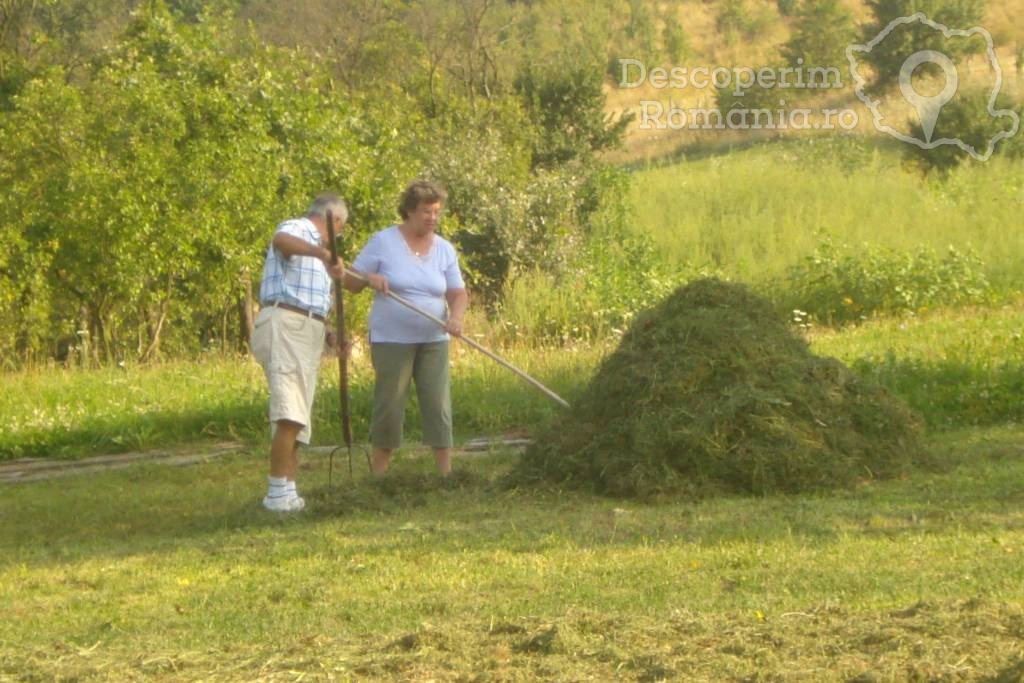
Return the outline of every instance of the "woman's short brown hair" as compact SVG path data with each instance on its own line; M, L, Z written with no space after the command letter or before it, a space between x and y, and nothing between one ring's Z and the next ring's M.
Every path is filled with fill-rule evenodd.
M444 203L448 197L445 190L440 184L425 180L416 180L409 185L402 194L399 201L398 210L402 219L407 219L410 213L422 204Z

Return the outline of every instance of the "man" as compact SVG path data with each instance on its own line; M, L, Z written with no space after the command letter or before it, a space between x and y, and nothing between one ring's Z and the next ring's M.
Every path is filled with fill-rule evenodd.
M338 195L326 193L317 196L304 217L285 221L278 226L267 252L260 289L261 309L255 322L252 343L253 353L265 372L269 387L269 419L271 426L270 468L268 492L263 501L264 507L272 511L289 512L302 510L306 503L298 494L295 483L299 445L309 443L316 381L326 334L325 320L332 306L332 278L342 278L344 270L340 260L332 262L327 221L328 211L333 215L335 233L340 235L348 216L347 206Z

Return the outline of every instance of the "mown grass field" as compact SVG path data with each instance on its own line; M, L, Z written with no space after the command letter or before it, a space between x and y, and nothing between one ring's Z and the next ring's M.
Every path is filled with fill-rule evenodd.
M213 357L201 362L172 362L147 366L106 368L88 371L42 368L6 375L6 379L20 390L0 393L0 411L7 423L0 437L0 461L18 457L76 458L97 453L112 453L178 444L220 440L259 441L267 437L265 380L259 366L249 357ZM559 409L506 370L464 347L452 349L452 368L458 379L453 388L453 402L459 407L458 434L463 438L518 432ZM599 347L569 349L513 349L502 352L504 356L567 397L588 379L603 351ZM337 360L326 359L322 367L314 413L313 445L337 444L340 438ZM373 378L368 355L360 354L349 363L353 429L357 436L367 434ZM412 404L407 414L406 428L411 436L419 434L418 414Z
M0 502L4 523L0 529L0 676L21 680L285 680L312 679L469 680L771 680L976 680L1020 671L1024 658L1024 517L1020 428L1004 427L946 434L933 440L942 470L831 495L678 501L644 505L565 492L505 490L498 480L514 454L459 458L455 482L441 486L425 458L406 459L387 483L341 480L328 490L324 458L312 458L301 473L311 510L286 519L260 511L255 494L263 485L261 450L188 469L145 466L98 476L7 487Z
M227 358L203 362L83 371L40 369L6 376L20 390L0 394L0 409L8 425L0 437L0 461L17 457L77 457L182 444L230 440L256 444L266 437L264 378L258 366L248 358ZM813 328L808 335L815 353L834 356L891 389L920 413L932 429L995 425L1024 420L1024 300L996 306L931 312L916 317L880 319L839 331ZM453 396L457 438L529 433L559 408L510 373L464 347L453 352ZM569 400L583 388L611 345L563 349L528 348L505 350L505 356ZM315 412L314 446L339 443L337 367L328 359L322 368ZM366 357L351 361L352 424L357 440L368 430L372 378ZM411 439L418 435L418 413L410 404L406 426Z
M146 427L148 410L130 411L123 395L137 396L169 425L222 406L188 429L213 436L223 419L249 447L242 453L190 467L137 466L121 471L5 486L0 501L0 677L15 680L539 680L1018 680L1024 673L1024 462L1016 387L1020 374L1019 308L939 312L914 320L882 320L841 332L812 331L814 349L875 368L934 425L929 441L937 469L830 494L636 503L559 490L510 489L502 480L517 454L459 455L453 482L441 483L419 450L406 450L385 482L368 481L359 452L353 480L340 460L329 489L325 454L309 455L299 478L310 510L288 519L264 512L258 504L266 480L260 378L248 361L74 374L37 371L21 383L24 405L41 405L38 397L62 384L86 404L80 411L108 416L91 423L99 435L125 429L140 439L183 441L189 432ZM549 409L532 390L465 355L455 361L456 413L462 431L536 424ZM569 396L587 380L602 351L593 349L515 358ZM968 405L988 406L964 429L964 405L946 399L956 391ZM177 404L167 397L187 376L195 400ZM931 389L901 369L936 367ZM976 387L986 381L1006 390L983 398ZM332 394L330 364L324 367L324 404ZM355 371L356 397L366 390L363 371ZM337 424L321 410L322 433Z
M397 455L388 478L372 481L362 464L372 380L365 355L352 361L354 473L350 478L343 451L330 476L325 450L305 453L298 480L308 510L288 517L262 510L267 468L265 379L251 358L227 357L81 370L43 367L1 374L0 464L23 457L75 460L92 455L175 447L210 458L181 468L154 463L43 481L0 485L0 681L613 681L1024 681L1024 301L1022 291L1024 172L1018 160L965 163L945 177L925 177L863 119L857 135L758 141L740 135L706 139L683 133L639 134L634 123L623 149L606 157L632 167L630 224L653 241L652 270L667 283L704 272L746 282L763 294L785 297L795 289L790 271L829 241L841 255L954 248L976 256L992 289L957 309L943 303L859 318L857 325L831 330L815 319L805 332L815 352L837 357L903 399L925 419L930 465L896 480L863 480L852 488L811 494L627 500L544 486L516 487L507 476L520 456L512 450L457 454L452 479L437 479L428 453L411 445ZM593 295L580 275L567 295L557 274L522 279L503 320L469 326L490 345L515 340L500 352L573 402L631 318L606 316L608 291L662 291L629 267L636 248L588 273L607 286ZM457 438L532 434L559 409L508 372L455 345L453 394ZM794 28L773 3L729 3L758 24L748 37L721 35L717 3L692 1L658 6L681 21L689 44L680 66L769 64ZM1021 0L990 0L984 19L1006 63L1007 89L1020 95ZM336 367L328 359L321 374L314 428L316 446L340 441ZM704 95L644 88L608 88L609 114L667 94L681 105ZM863 0L841 0L860 22L869 16ZM409 407L406 438L418 438L416 410ZM631 3L616 20L632 21L646 3ZM240 446L214 458L210 447L227 440ZM543 343L561 337L573 345L552 349Z
M681 269L715 271L768 292L828 234L855 252L863 243L907 250L922 244L973 246L997 291L991 300L969 308L917 310L836 330L813 325L806 332L816 353L836 356L900 396L925 417L935 466L894 481L866 481L855 489L807 495L630 501L546 488L514 488L505 479L518 454L458 455L454 479L442 483L418 448L403 450L387 480L369 481L358 448L351 480L342 455L328 488L327 456L309 453L299 476L308 511L285 518L260 509L266 470L265 388L259 368L249 359L229 358L83 371L41 368L4 376L0 461L24 456L66 458L176 445L200 452L212 441L236 440L242 451L193 466L138 465L118 471L3 486L0 496L0 680L845 680L1024 680L1024 408L1024 310L1016 280L1023 248L1015 224L1024 176L1010 165L973 166L941 182L908 175L890 151L841 142L815 156L813 145L786 145L636 172L635 221ZM459 350L452 357L457 438L532 432L558 409L518 379L479 356ZM615 341L557 349L523 345L502 352L572 402ZM338 443L336 366L329 359L322 368L314 443ZM365 356L352 361L353 420L357 439L365 439L371 377ZM410 409L407 435L414 442L419 428Z

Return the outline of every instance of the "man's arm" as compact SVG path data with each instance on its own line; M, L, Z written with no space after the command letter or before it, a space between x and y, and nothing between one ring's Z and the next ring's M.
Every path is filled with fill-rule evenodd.
M337 262L332 264L331 254L329 249L309 242L297 236L282 232L278 232L274 237L272 242L273 246L287 258L294 256L306 256L316 258L322 261L332 278L339 279L343 278L343 263L339 257Z

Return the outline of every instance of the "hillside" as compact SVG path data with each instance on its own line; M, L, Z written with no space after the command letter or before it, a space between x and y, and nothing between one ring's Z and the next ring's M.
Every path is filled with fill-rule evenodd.
M780 9L797 3L720 0L713 2L654 3L651 7L655 23L654 33L664 36L662 42L647 58L638 53L628 55L651 69L660 66L670 73L674 67L688 70L747 67L756 71L768 65L776 70L785 65L784 48L798 28L798 20L791 10L787 16ZM608 115L617 118L631 112L635 117L628 128L623 148L608 157L617 162L633 163L673 155L711 152L741 146L781 135L791 135L799 131L672 129L668 111L718 107L726 114L737 103L734 97L719 105L713 87L697 88L687 81L684 87L673 87L672 78L666 87L654 88L649 78L637 87L622 87L622 67L620 62L610 71L605 89ZM988 0L980 25L991 33L1003 77L1002 93L1016 103L1021 100L1024 41L1024 25L1018 19L1024 11L1024 0ZM799 105L820 112L821 108L851 109L857 114L857 123L849 129L861 134L878 135L867 109L855 96L847 62L839 45L840 58L818 66L836 66L843 77L842 88L832 89L819 96L800 95ZM865 0L837 0L848 15L855 42L859 42L872 15ZM983 55L965 59L967 70L961 69L961 90L967 85L964 75L982 85L982 79L990 76ZM675 23L683 29L685 47L672 58L666 48L667 27ZM649 118L647 127L643 126L644 101L651 113L658 114L657 103L664 107L665 116ZM777 97L766 97L755 106L778 107ZM627 70L626 85L631 86L637 82L637 70ZM914 110L905 104L901 116L911 117ZM821 122L820 116L810 121Z
M800 11L804 0L631 0L627 4L613 0L418 0L409 2L354 0L345 3L342 15L332 0L299 0L287 3L264 0L163 0L170 10L187 22L200 22L225 11L233 16L236 50L261 43L305 51L330 68L336 83L348 93L397 89L428 101L433 109L452 91L492 99L521 88L524 66L537 72L568 74L581 67L592 73L604 70L606 113L614 119L630 111L638 115L627 130L624 148L605 157L614 162L642 161L677 152L712 151L780 134L770 131L642 130L641 102L656 102L666 108L735 107L735 98L717 103L713 87L621 87L621 59L635 59L651 68L781 68L787 43L801 31ZM33 72L57 62L79 74L102 47L112 43L144 2L99 3L94 0L65 0L59 3L10 0L0 12L0 105ZM851 42L861 42L872 15L868 0L832 0L843 19L832 28L804 27L822 50L834 34L842 35L826 64L811 55L806 66L837 66L843 75L843 86L818 97L800 96L800 106L854 110L859 120L850 128L875 135L867 110L854 96L843 48ZM980 25L991 33L1005 80L1002 91L1020 101L1024 22L1024 0L986 0ZM770 92L756 104L778 107L778 92ZM968 72L984 71L981 59L968 60Z

